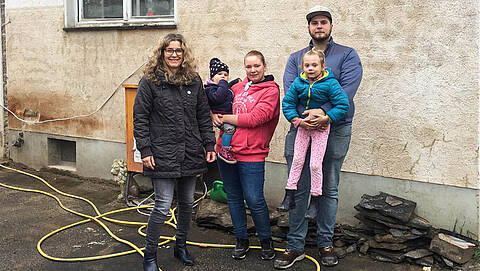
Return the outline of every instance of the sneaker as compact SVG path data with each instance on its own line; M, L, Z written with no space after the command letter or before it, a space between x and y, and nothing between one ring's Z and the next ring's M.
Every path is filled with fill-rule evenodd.
M326 247L320 247L319 250L319 255L321 258L321 264L324 266L334 266L338 264L338 259L334 251L334 250L333 246L328 246Z
M274 264L274 268L279 269L286 269L292 266L297 261L303 260L305 256L304 251L298 251L286 249L284 253L282 254L275 260Z
M273 247L273 242L271 238L269 238L260 241L261 247L261 259L264 260L272 260L275 256L274 248Z
M247 253L249 250L249 239L245 239L237 238L236 241L236 245L232 254L232 257L237 260L245 258Z
M231 149L231 147L226 147L222 146L220 149L218 156L221 159L225 162L229 164L236 164L237 162Z

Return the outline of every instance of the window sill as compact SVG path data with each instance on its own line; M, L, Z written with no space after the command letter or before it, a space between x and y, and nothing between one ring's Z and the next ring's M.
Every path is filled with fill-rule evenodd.
M84 31L107 30L125 30L146 29L150 28L161 29L174 29L178 26L175 22L171 22L165 23L167 22L122 22L114 23L110 22L108 23L85 23L79 24L73 27L64 27L63 30L66 31Z

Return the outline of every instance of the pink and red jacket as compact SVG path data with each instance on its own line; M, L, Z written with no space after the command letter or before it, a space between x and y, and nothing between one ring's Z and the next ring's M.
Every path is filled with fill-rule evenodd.
M279 120L280 108L280 94L279 87L274 81L273 76L267 75L264 81L253 84L246 78L232 87L234 94L234 99L232 109L234 115L238 115L238 124L236 127L236 131L231 141L232 150L237 160L243 162L263 162L268 155L270 142ZM217 140L216 150L218 154L221 144L222 131Z

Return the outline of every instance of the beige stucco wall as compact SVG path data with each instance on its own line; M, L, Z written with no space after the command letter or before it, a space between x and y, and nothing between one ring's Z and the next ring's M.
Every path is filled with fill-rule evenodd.
M6 113L7 112L2 109L2 114L0 114L0 157L6 157L6 152L4 144L5 144L5 123ZM4 90L3 73L3 65L1 65L1 60L0 62L0 101L1 105L5 106L4 99L4 93L3 88ZM0 59L2 59L3 55L3 46L1 40L0 42ZM4 26L0 25L0 34Z
M343 168L345 171L473 188L478 188L478 94L479 87L478 13L479 1L402 1L355 1L346 2L330 1L322 2L334 11L334 41L356 48L364 65L364 78L355 99L356 110L351 147ZM170 31L157 29L143 30L63 31L63 6L52 0L39 5L21 6L7 3L7 17L12 21L7 27L8 98L10 108L22 117L25 108L39 112L39 120L83 114L94 111L110 94L123 79L145 61L156 41ZM179 24L177 30L188 38L198 59L202 79L208 75L208 62L211 57L218 57L229 65L232 77L245 76L242 67L243 55L251 49L257 49L265 54L269 70L281 86L284 66L290 53L304 47L309 42L304 14L316 1L275 1L269 0L220 2L216 1L179 1ZM10 128L119 142L125 142L124 99L122 88L113 97L100 112L90 118L39 125L24 125L10 116ZM282 118L271 145L272 149L269 160L283 162L283 141L288 128L287 122ZM138 73L126 82L135 83L141 74Z

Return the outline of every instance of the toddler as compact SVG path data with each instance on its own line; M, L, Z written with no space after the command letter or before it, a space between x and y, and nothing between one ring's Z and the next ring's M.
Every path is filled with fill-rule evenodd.
M205 84L205 91L212 113L219 114L232 114L232 106L234 95L230 87L239 82L240 78L228 83L229 75L229 70L228 66L217 58L212 58L210 61L210 78L208 78ZM224 132L222 136L222 146L219 152L219 158L229 164L234 164L237 162L231 150L230 143L236 128L235 126L224 122L220 129Z

